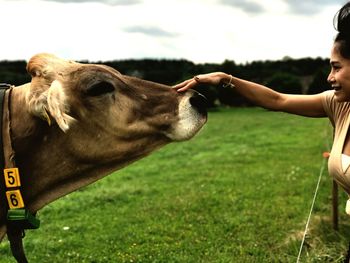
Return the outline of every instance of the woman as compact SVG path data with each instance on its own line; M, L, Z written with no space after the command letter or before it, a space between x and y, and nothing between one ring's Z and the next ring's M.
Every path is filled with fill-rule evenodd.
M254 103L267 109L286 112L309 117L329 117L335 129L334 140L328 164L329 172L350 196L350 132L348 128L350 124L350 1L339 10L334 18L335 26L338 32L331 50L331 57L330 59L331 71L327 79L333 89L316 95L293 95L280 93L261 85L255 83L240 79L222 72L217 72L200 75L174 86L177 91L181 92L194 87L200 83L216 85L222 84L234 88L242 95ZM347 205L349 209L350 211L350 205Z

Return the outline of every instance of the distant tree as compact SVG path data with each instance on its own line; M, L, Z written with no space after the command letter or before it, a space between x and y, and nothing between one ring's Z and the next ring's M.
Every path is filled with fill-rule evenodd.
M249 106L253 105L251 102L239 94L234 88L230 87L225 87L227 88L221 87L217 89L218 91L218 99L221 105L230 106L237 106L235 107L242 106Z
M226 73L235 75L239 72L238 69L238 68L235 62L230 60L225 60L220 66L219 64L218 70Z
M30 77L26 70L26 62L24 61L0 61L0 82L15 85L20 85L29 82L31 78Z
M112 67L124 74L140 77L146 80L157 82L169 85L172 85L182 79L191 72L193 72L195 67L194 63L186 60L179 60L157 59L143 59L141 60L124 60L118 61L98 62Z
M20 85L30 82L31 78L29 74L27 73L20 73L8 71L1 71L0 69L0 81L1 83L5 83L17 86Z
M283 93L294 94L301 94L302 92L302 86L298 77L292 74L283 72L277 72L270 78L266 81L266 86L267 86L275 90Z
M308 94L316 94L324 91L330 89L330 85L327 81L327 79L329 72L329 66L325 66L327 67L320 68L315 75L313 80L309 87L308 92Z

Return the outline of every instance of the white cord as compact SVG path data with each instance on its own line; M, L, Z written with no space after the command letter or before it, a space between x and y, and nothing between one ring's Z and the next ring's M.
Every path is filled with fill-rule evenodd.
M299 263L300 258L302 250L305 240L309 225L313 209L316 199L317 194L319 187L322 175L324 170L325 164L327 159L325 158L324 157L322 164L320 171L320 172L319 176L318 181L314 195L313 200L309 214L308 219L306 224L302 241L300 247L298 256L296 262Z

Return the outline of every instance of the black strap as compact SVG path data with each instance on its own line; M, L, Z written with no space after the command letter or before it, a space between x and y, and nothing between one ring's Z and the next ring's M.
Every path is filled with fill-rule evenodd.
M4 104L4 99L6 91L6 90L10 88L11 86L10 84L0 83L0 167L4 168L4 154L2 136L3 126L3 122ZM1 181L3 181L2 179Z
M4 169L4 152L2 136L3 136L3 123L4 103L4 99L7 88L8 90L11 86L12 85L1 83L0 84L0 171ZM3 213L5 214L5 217L8 209L9 209L5 193L6 192L6 188L5 183L3 176L1 176L0 181L0 191L1 195L0 200L5 204L4 208L7 210Z
M17 262L23 263L27 263L27 261L23 247L22 237L24 230L16 225L11 225L7 224L7 235L10 242L11 251ZM3 142L3 118L5 109L4 108L4 100L6 92L11 86L10 84L0 83L0 169L3 170L5 166L5 160ZM4 214L6 216L7 212L9 209L5 192L6 192L6 185L3 177L0 181L0 193L5 193L0 196L3 203L7 205L3 206L6 210Z

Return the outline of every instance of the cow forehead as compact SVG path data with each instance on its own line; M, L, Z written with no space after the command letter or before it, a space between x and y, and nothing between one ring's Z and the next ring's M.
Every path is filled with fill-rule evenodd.
M81 64L79 68L75 68L72 72L73 77L70 77L65 80L70 81L78 81L82 85L91 85L101 81L105 81L110 82L123 89L136 91L137 90L145 92L150 95L152 93L160 95L165 95L164 92L166 93L168 97L173 99L179 95L174 89L167 85L145 80L131 76L121 74L119 71L111 67L105 65L95 64Z
M104 81L108 82L113 85L117 89L119 93L128 96L133 102L134 106L149 104L152 100L152 104L160 105L169 104L177 104L181 95L169 86L121 74L119 71L109 66L101 64L87 64L64 60L49 54L39 54L31 59L28 64L27 68L33 77L32 82L32 95L38 94L39 91L46 92L53 81L57 80L62 83L63 90L68 91L68 90L81 91L94 85ZM67 96L71 97L73 94L71 93ZM118 100L121 98L118 95Z
M109 66L101 64L85 64L77 63L78 67L82 72L87 71L90 73L96 72L97 73L103 73L108 74L112 76L117 76L119 77L123 75L117 70ZM72 70L77 70L77 67L73 67Z
M69 82L79 82L86 85L90 84L94 84L96 82L101 81L105 81L122 80L122 74L116 70L107 66L94 64L78 64L68 70L66 70L66 74L62 74L61 77Z

